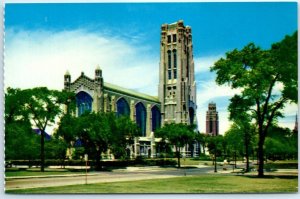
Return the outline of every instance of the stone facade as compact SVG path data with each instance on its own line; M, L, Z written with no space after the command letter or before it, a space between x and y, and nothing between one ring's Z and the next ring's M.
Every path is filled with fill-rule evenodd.
M155 138L154 133L155 129L166 123L173 122L191 124L196 124L196 84L194 80L194 71L193 52L191 28L183 25L183 21L181 20L175 23L162 25L161 30L161 36L159 82L159 97L151 96L105 82L104 82L101 69L98 66L95 71L95 75L93 79L88 77L82 72L80 76L75 81L71 82L71 76L68 71L64 77L64 90L76 93L76 100L77 106L76 115L79 116L85 111L106 112L114 112L118 115L120 114L129 116L141 128L140 136L136 138L133 146L128 146L133 158L140 155L145 156L154 157L157 151L156 143L162 140L159 138Z
M64 77L64 90L76 93L77 108L76 113L77 116L81 115L83 111L106 112L114 112L117 114L124 114L129 116L132 120L137 122L139 127L141 128L140 137L136 138L134 146L130 146L131 156L135 157L139 155L147 156L148 154L155 157L156 147L155 142L158 142L162 139L154 138L153 131L160 126L160 103L158 98L137 92L108 83L103 81L102 70L98 67L95 71L95 75L94 79L89 78L82 72L80 76L73 82L71 82L71 75L67 72Z
M159 101L161 102L162 124L173 122L177 123L196 124L196 83L194 79L194 66L193 55L192 32L191 27L184 25L182 20L179 21L171 24L163 24L161 27L160 62L159 79Z
M216 109L216 104L212 102L208 104L208 110L206 114L206 133L214 136L219 135L219 124L218 113Z

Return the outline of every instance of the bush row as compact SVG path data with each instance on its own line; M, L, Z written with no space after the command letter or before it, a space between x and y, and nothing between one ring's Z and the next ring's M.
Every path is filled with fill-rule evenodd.
M149 159L135 158L137 159L127 160L116 160L102 161L101 160L100 165L104 167L117 167L136 166L173 166L177 165L175 160L165 159ZM58 160L45 160L45 166L59 166L63 165L66 166L83 166L86 164L85 161L81 160L64 160L66 161ZM13 160L9 162L13 165L21 166L39 166L40 164L40 160ZM95 165L95 161L90 160L88 163L90 165Z

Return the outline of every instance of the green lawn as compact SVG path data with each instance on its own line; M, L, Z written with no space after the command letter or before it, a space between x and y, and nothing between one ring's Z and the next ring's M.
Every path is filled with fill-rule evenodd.
M6 193L80 193L268 193L291 192L298 192L298 181L297 176L288 176L261 178L246 176L216 175L205 175L194 177L180 177L165 179L148 180L124 182L102 183L83 185L78 185L54 187L19 190L6 191Z
M40 170L39 168L36 168L32 169L23 170L11 169L6 169L5 174L6 177L16 177L33 176L56 175L60 175L77 174L82 174L86 173L82 171L74 172L70 171L66 169L45 169L45 172L40 172Z

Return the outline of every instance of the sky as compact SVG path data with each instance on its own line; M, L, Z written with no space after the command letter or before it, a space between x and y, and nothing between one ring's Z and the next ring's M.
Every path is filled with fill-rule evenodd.
M205 132L205 119L208 103L212 101L216 103L219 114L220 130L221 135L230 127L227 108L229 104L229 99L239 91L232 90L227 86L218 86L215 82L216 75L208 69L227 52L236 48L240 49L252 41L263 49L269 49L273 43L281 41L285 35L292 35L297 29L297 4L285 2L265 3L258 2L252 3L239 2L227 3L205 3L196 2L192 3L74 3L56 4L45 3L41 4L33 3L21 4L9 3L5 5L5 58L4 62L5 88L10 87L27 88L39 86L46 86L51 89L63 90L63 76L68 69L73 81L79 76L82 70L87 76L93 78L95 69L98 64L103 72L104 81L151 95L158 96L158 83L160 51L160 28L162 24L175 22L181 19L192 28L195 69L195 77L197 84L197 113L198 125L200 132ZM285 127L294 128L295 116L298 110L296 104L286 105L284 112L286 117L279 120L279 124Z

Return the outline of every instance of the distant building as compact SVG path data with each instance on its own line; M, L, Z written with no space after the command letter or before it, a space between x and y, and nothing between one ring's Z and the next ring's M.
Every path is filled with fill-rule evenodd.
M206 133L214 136L219 135L219 125L218 112L216 110L216 104L212 102L208 104L208 110L206 114Z

